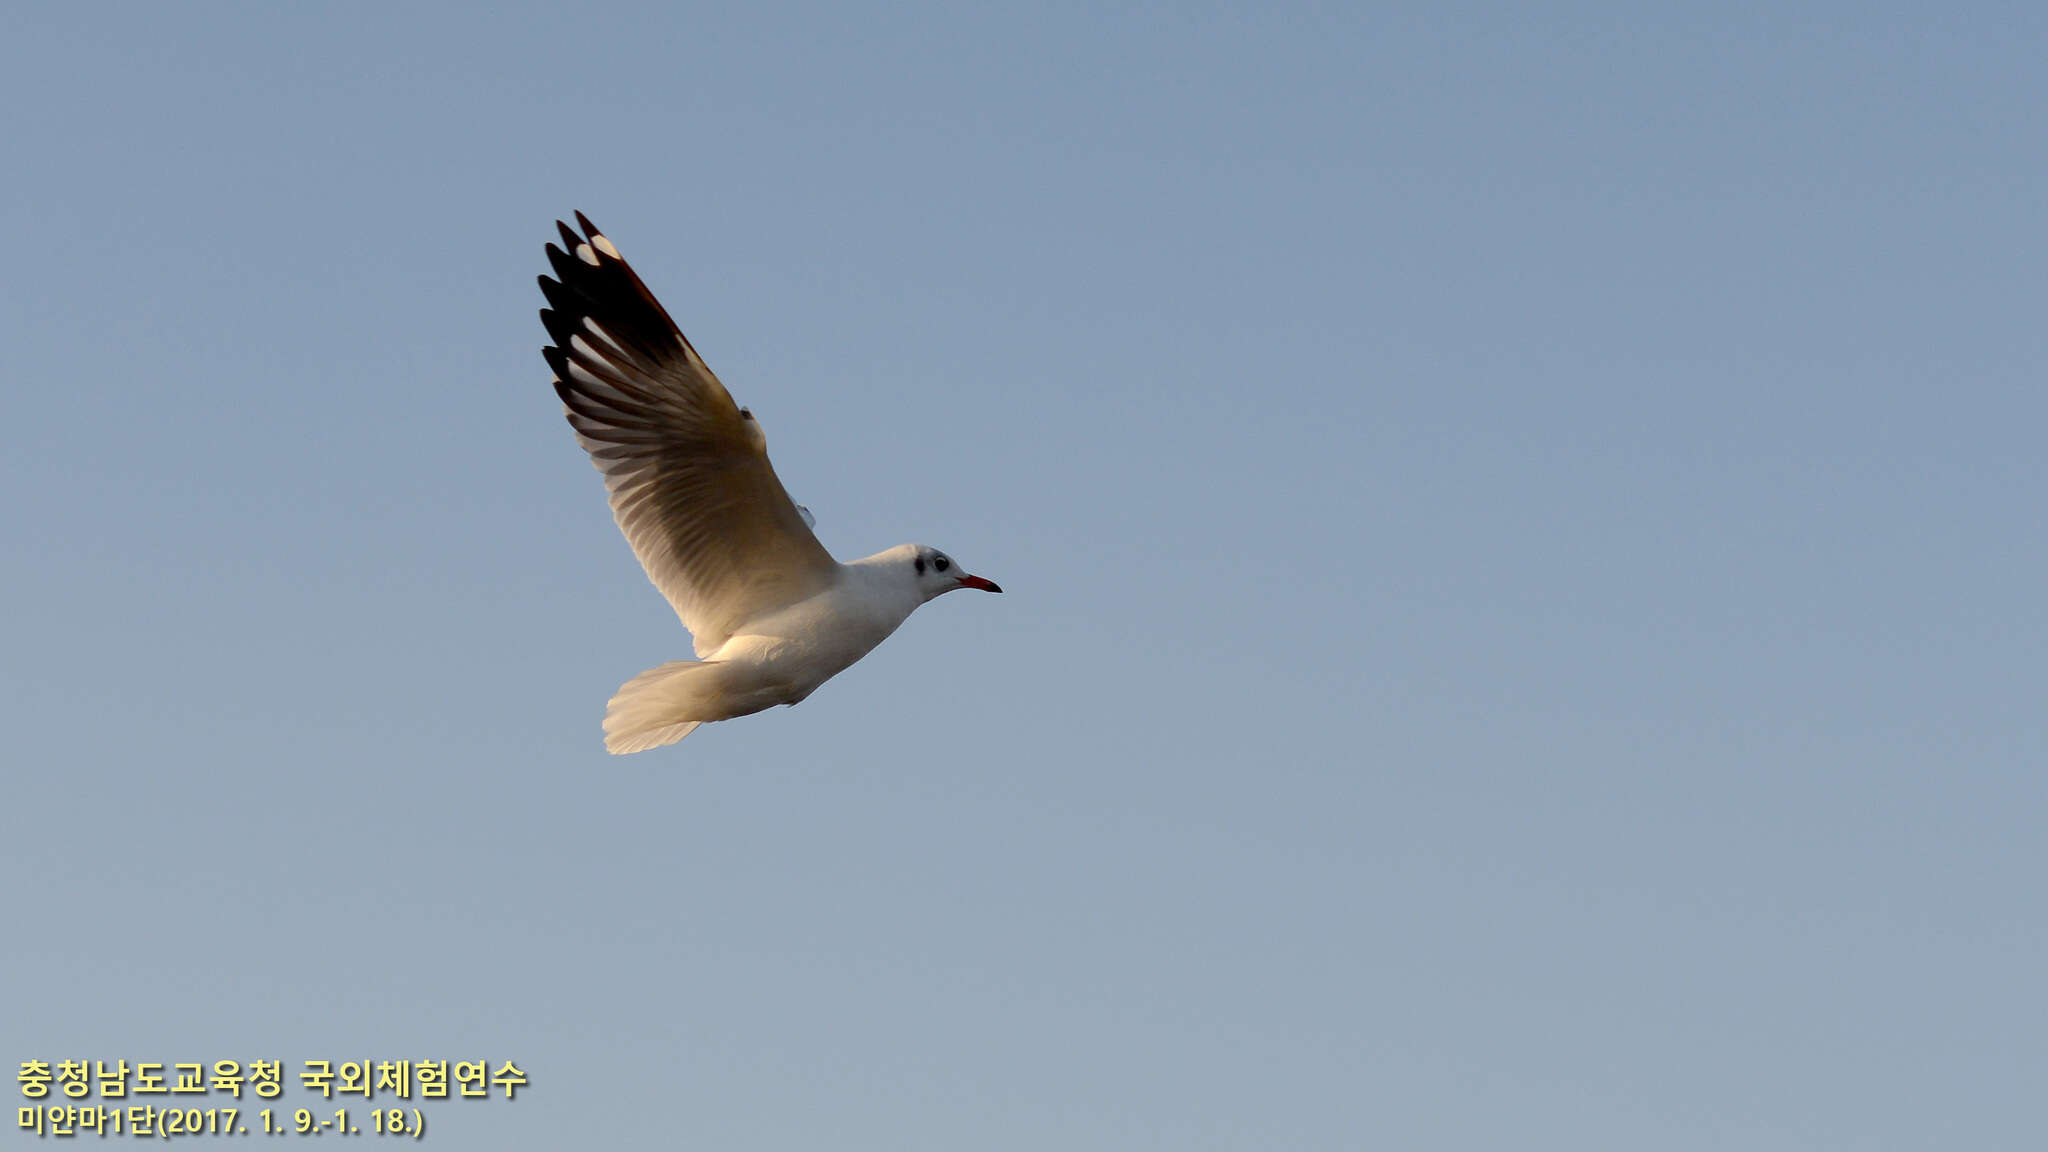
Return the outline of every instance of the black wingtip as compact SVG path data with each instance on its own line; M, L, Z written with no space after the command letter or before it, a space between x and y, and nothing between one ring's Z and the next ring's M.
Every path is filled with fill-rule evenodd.
M601 234L600 230L591 222L587 216L579 211L575 211L575 215L578 222L587 237L594 237Z

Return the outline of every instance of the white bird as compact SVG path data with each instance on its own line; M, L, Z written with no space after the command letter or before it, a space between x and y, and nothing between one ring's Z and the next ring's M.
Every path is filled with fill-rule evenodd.
M611 242L578 212L583 237L558 221L564 247L546 246L556 278L538 278L550 306L539 314L554 344L543 349L569 422L604 478L617 522L647 574L692 633L697 660L665 663L627 681L608 704L603 726L607 751L627 754L679 741L700 725L799 702L876 647L924 603L954 589L1002 590L929 546L904 544L844 565L835 561L811 532L809 514L790 499L770 464L760 423L731 396Z

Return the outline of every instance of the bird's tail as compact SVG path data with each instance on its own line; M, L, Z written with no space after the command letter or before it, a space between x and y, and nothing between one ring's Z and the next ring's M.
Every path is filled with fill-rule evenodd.
M715 670L720 666L714 661L681 661L666 663L642 673L625 683L608 703L604 724L606 751L619 756L679 742L703 722L723 718L717 702L723 689Z

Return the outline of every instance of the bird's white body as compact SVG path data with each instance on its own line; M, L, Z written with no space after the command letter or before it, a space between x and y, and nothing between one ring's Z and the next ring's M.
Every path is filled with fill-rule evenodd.
M825 591L751 622L746 632L726 640L708 659L755 668L762 691L777 695L758 706L800 702L830 677L855 663L893 633L924 601L918 587L893 579L882 561L896 557L903 549L892 549L873 558L841 565L836 582Z
M611 750L622 753L671 742L687 734L687 729L670 735L670 728L734 718L804 700L827 680L859 661L902 625L927 598L919 585L900 579L916 546L906 545L840 566L833 583L818 593L753 620L699 660L674 662L652 669L624 685L608 708L605 725Z
M611 243L579 214L583 237L560 225L566 248L547 248L559 280L540 278L552 307L540 314L556 343L544 350L572 426L605 479L616 519L648 574L693 634L698 660L666 663L624 684L607 707L604 725L607 750L623 754L675 742L700 725L801 701L888 638L923 602L962 587L1001 592L994 583L958 570L949 557L929 547L905 544L848 564L836 563L811 533L808 514L789 499L768 462L765 436L753 414L737 405Z

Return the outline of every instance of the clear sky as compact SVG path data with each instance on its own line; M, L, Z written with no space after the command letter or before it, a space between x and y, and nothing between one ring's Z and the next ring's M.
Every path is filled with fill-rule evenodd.
M428 1107L437 1149L2038 1149L2048 1073L2045 466L2048 16L2025 4L1429 4L17 5L0 48L8 211L3 691L6 1061L514 1060L532 1081L519 1098ZM535 282L555 220L581 208L610 234L767 432L781 476L844 559L910 540L945 548L1008 594L946 597L802 706L705 728L675 749L608 758L598 719L619 682L690 647L618 534L548 385ZM293 1084L282 1105L334 1107Z

